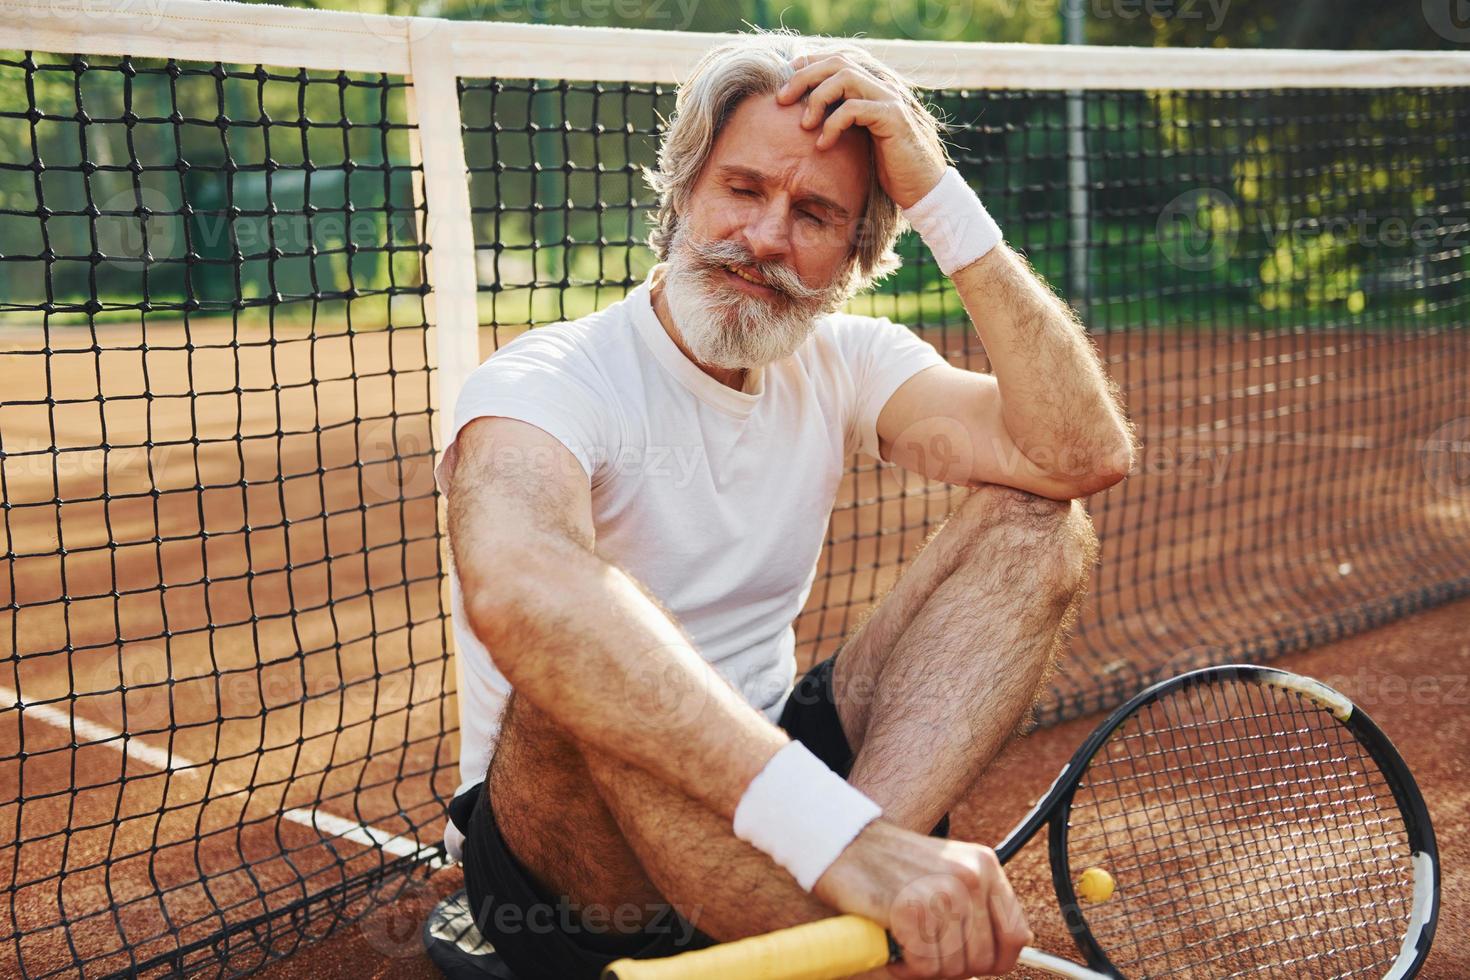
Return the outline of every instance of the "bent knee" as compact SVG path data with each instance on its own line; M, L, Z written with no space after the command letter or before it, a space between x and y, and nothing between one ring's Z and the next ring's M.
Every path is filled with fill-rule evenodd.
M990 523L1004 522L1033 526L1043 529L1063 521L1067 515L1071 501L1059 501L998 484L985 484L971 490L960 511L976 511L978 516Z
M1095 537L1091 521L1080 500L1056 500L1009 487L989 484L974 488L953 515L978 529L999 526L1012 528L1021 533L1029 533L1041 542L1057 542L1070 547L1084 545Z
M1080 499L1060 501L999 485L986 485L973 490L954 515L973 539L989 538L989 547L999 547L1012 556L1023 556L1045 577L1056 581L1064 591L1075 591L1084 587L1098 556L1098 541L1092 521ZM986 555L979 553L976 557L983 560Z

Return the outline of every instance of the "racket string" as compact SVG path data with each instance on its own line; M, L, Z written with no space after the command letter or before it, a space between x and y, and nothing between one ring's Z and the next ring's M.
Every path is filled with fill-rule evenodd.
M1182 824L1196 830L1224 826L1219 795L1194 792L1182 796L1176 791L1175 778L1188 771L1187 786L1198 789L1202 780L1212 781L1218 777L1206 767L1204 774L1195 771L1208 764L1225 749L1237 750L1245 741L1240 738L1201 738L1197 725L1182 724L1178 717L1150 718L1150 724L1141 728L1135 741L1143 746L1128 746L1124 754L1134 779L1145 773L1149 777L1144 787L1150 800L1158 801L1161 813L1143 812L1141 824L1131 829L1130 839L1146 835L1152 854L1176 851L1175 827ZM1148 945L1134 950L1132 957L1140 963L1163 956L1166 971L1178 961L1186 966L1198 958L1189 954L1189 945L1155 933L1133 933L1135 947L1144 939ZM1142 875L1143 893L1170 895L1174 880L1164 873L1172 864L1154 859L1145 865L1153 874ZM1216 848L1232 877L1240 879L1240 856L1235 849ZM1169 901L1169 922L1189 921L1178 914L1179 901ZM1149 714L1167 714L1167 704L1150 705ZM1183 754L1184 748L1193 748L1200 756L1187 762ZM1194 921L1190 927L1198 932L1203 924ZM1185 735L1189 741L1167 736Z
M1276 701L1287 709L1293 718L1327 724L1322 728L1329 751L1319 753L1311 760L1311 773L1303 772L1302 753L1294 752L1286 754L1283 767L1290 770L1319 796L1339 804L1336 810L1329 806L1321 817L1331 828L1326 841L1339 845L1334 850L1339 858L1345 856L1342 845L1349 839L1340 819L1343 796L1337 787L1323 784L1348 748L1362 752L1355 738L1343 743L1344 728L1314 705L1308 713L1301 710L1307 703L1291 696L1278 697L1279 689L1261 686L1243 688L1246 698ZM1291 884L1299 886L1294 897L1317 911L1312 919L1336 918L1341 929L1362 930L1364 923L1343 920L1348 903L1326 900L1327 895L1336 894L1325 888L1315 864L1301 862L1299 835L1287 834L1284 839L1286 858L1298 858L1290 865L1295 869L1306 869ZM1263 915L1281 929L1286 942L1307 941L1323 944L1324 930L1304 933L1289 928L1294 920L1277 918L1257 907L1251 912L1258 918ZM1263 718L1260 713L1246 712L1239 723L1264 738ZM1278 836L1261 832L1256 820L1249 839L1257 844L1257 850L1268 847ZM1270 961L1273 943L1256 945L1252 953ZM1352 953L1356 945L1333 941L1338 958ZM1269 892L1281 878L1277 876L1260 876L1261 889ZM1302 823L1298 826L1311 826L1309 815L1297 807L1288 811ZM1219 704L1220 689L1213 685L1207 688L1216 701L1213 707L1227 711L1232 706ZM1305 743L1308 749L1323 746L1323 741L1309 737ZM1297 724L1296 731L1303 731L1317 726ZM1247 764L1235 763L1236 771L1247 770ZM1377 811L1376 796L1371 799L1373 811ZM1288 956L1274 959L1294 959Z
M1306 931L1286 934L1292 940L1308 935L1320 940L1335 933L1357 932L1365 925L1384 925L1402 922L1410 904L1407 900L1388 900L1384 905L1384 914L1374 918L1351 923L1339 923L1321 926L1320 922L1324 917L1335 913L1309 912L1286 916L1275 920L1281 923L1301 923L1316 926ZM1152 933L1150 938L1160 940L1168 949L1173 947L1172 939L1191 936L1203 926L1220 923L1236 923L1239 927L1236 932L1218 932L1208 941L1184 942L1177 944L1181 947L1216 945L1221 937L1231 939L1248 935L1252 937L1252 945L1263 950L1285 940L1257 940L1258 931L1254 925L1239 925L1239 917L1231 915L1193 921L1172 929L1161 929ZM1299 903L1279 902L1265 908L1257 907L1258 911L1269 913L1292 908ZM1334 944L1332 954L1337 955L1352 948L1351 944ZM1290 956L1272 960L1270 965L1284 966L1292 962ZM1207 957L1203 962L1235 954L1227 945L1226 951L1218 957ZM1153 953L1140 956L1140 962L1159 957L1162 953ZM1311 959L1324 955L1318 951L1303 958ZM1161 975L1150 970L1148 976Z
M1185 687L1148 705L1116 733L1092 761L1072 800L1068 849L1069 867L1104 866L1119 883L1112 902L1078 910L1112 962L1128 976L1168 976L1205 967L1224 967L1232 976L1286 970L1349 976L1380 970L1394 959L1412 901L1413 874L1403 821L1386 780L1349 730L1314 702L1280 688L1240 681Z

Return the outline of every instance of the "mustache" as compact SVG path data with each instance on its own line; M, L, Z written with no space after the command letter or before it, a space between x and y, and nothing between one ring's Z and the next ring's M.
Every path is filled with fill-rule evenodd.
M698 264L712 269L733 266L753 270L775 291L794 301L813 301L823 297L827 290L807 286L797 275L784 265L755 260L747 248L739 243L731 240L699 241L691 239L686 242L691 258Z

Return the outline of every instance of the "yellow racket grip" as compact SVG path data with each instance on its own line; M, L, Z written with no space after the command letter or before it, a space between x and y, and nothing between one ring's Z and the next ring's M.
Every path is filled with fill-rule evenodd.
M883 927L865 917L842 915L662 959L613 961L603 972L603 980L835 980L888 964L890 960L890 942Z

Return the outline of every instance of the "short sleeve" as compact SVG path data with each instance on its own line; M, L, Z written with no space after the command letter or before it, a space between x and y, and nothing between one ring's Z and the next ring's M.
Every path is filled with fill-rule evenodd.
M435 473L440 490L446 493L457 457L458 434L471 422L484 417L509 417L537 427L565 446L578 461L591 484L596 481L599 469L617 452L618 429L615 411L602 376L574 336L550 325L530 331L491 356L468 377L455 406L453 436Z
M853 381L853 403L850 416L849 445L857 451L881 460L877 430L878 417L889 400L899 387L922 370L946 363L933 346L906 327L883 317L844 316L836 326L835 335Z

